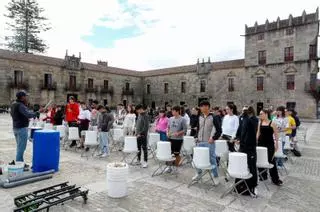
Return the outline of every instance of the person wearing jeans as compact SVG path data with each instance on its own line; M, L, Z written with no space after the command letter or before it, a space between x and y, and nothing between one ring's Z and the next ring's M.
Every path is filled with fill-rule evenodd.
M101 119L98 120L98 125L100 144L101 153L99 156L103 157L107 157L109 152L108 149L108 138L109 132L111 128L113 125L114 120L114 116L110 113L110 109L101 105L98 106L98 111L99 111L101 115Z
M19 91L16 95L17 99L16 100L11 106L11 110L10 112L12 117L13 123L13 130L16 141L17 146L16 155L16 161L24 162L24 153L27 145L28 133L29 119L31 118L35 118L37 117L39 112L33 112L29 111L26 105L27 105L27 93L24 91ZM26 163L25 165L25 170L29 167Z
M218 175L217 163L216 159L215 146L215 141L219 138L221 134L221 130L219 125L215 124L215 119L213 115L214 114L210 114L210 103L207 101L202 101L200 104L201 115L199 118L198 144L199 147L208 147L209 149L210 159L210 163L212 166L212 175L214 176L213 180L214 180L215 185L219 184ZM191 179L193 180L198 180L202 172L203 171L199 169L195 170L197 171L196 175Z

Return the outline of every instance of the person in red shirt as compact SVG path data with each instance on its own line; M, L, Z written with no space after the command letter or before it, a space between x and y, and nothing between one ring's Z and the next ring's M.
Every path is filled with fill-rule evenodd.
M78 127L78 123L79 109L79 105L75 102L75 98L72 96L69 97L69 102L66 106L66 113L65 117L66 121L67 122L69 127ZM71 148L75 146L76 146L76 142L74 139L70 145L70 149Z

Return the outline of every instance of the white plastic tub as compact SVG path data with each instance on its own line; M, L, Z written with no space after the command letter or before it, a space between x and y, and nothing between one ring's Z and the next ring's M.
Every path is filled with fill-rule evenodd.
M7 166L8 174L9 177L14 177L22 175L24 171L24 162L15 162L15 165L9 165Z
M109 163L107 166L107 186L108 196L112 198L120 198L124 197L128 195L128 182L127 184L128 176L128 164L124 163Z

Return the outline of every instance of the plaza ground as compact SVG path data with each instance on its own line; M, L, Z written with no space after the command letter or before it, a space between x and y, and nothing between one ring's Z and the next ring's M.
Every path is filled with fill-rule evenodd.
M106 166L109 162L120 161L122 152L113 152L109 158L81 158L79 152L61 150L60 161L60 170L52 179L9 189L0 189L0 212L12 211L14 207L13 198L21 194L67 181L89 189L89 199L87 204L83 204L82 198L67 202L63 205L52 208L50 211L121 211L221 211L225 212L256 211L270 212L275 211L319 211L320 187L320 123L302 123L303 127L308 127L307 144L300 143L303 156L299 158L293 157L293 164L287 162L288 176L284 173L280 176L284 183L280 188L268 182L269 190L268 192L262 183L258 186L258 198L242 197L244 205L238 200L234 200L234 195L229 195L221 200L220 195L230 186L230 182L226 183L222 176L219 185L208 191L204 185L195 185L189 188L187 186L194 174L194 170L190 167L184 167L179 169L178 177L170 176L166 179L162 176L150 177L157 166L154 160L150 157L149 168L131 167L129 171L129 195L121 199L112 199L107 196L106 173ZM0 114L0 160L8 162L15 158L15 142L12 131L12 124L9 115ZM25 157L27 164L32 162L32 144L28 143L27 151Z

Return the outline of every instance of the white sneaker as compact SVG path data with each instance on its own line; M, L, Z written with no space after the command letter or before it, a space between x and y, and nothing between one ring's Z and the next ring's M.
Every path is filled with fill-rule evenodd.
M167 168L163 171L166 173L171 173L172 172L172 168L170 167L165 167Z
M148 167L148 163L147 162L143 162L142 164L142 168L147 168Z
M199 180L200 176L198 173L193 177L192 176L192 181L196 181Z
M218 177L213 177L213 180L215 185L219 185L220 182Z
M101 156L102 158L110 156L106 153L103 153Z
M258 191L256 187L253 192L250 192L251 197L253 198L257 198L258 196Z

